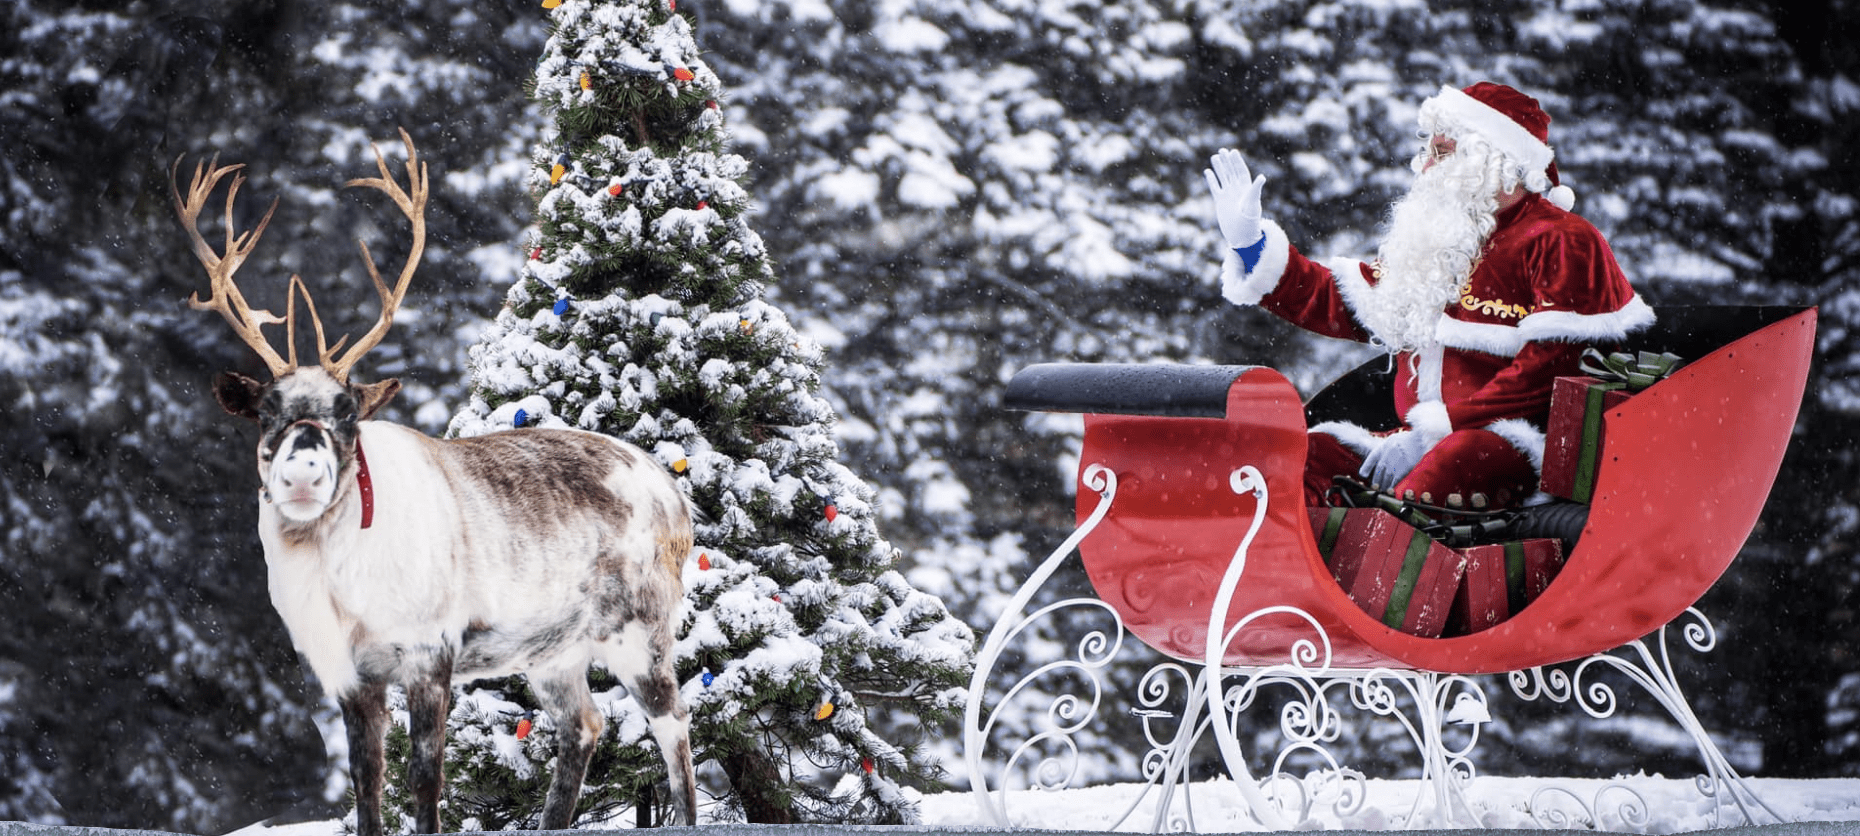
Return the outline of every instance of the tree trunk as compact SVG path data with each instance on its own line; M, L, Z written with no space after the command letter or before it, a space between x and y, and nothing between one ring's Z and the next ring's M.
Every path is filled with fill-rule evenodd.
M789 794L784 787L785 778L764 752L756 749L748 749L729 753L719 762L741 801L747 822L757 824L797 824L797 817Z

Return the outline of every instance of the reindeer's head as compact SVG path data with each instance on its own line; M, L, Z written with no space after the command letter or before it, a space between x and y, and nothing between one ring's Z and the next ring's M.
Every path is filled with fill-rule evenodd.
M226 200L224 254L216 253L198 231L198 215L221 179L242 166L198 166L185 196L174 181L180 162L170 171L175 207L210 278L212 296L203 302L197 294L188 301L194 309L218 311L270 369L273 379L267 382L234 373L220 373L213 382L215 395L225 411L260 423L257 467L268 498L289 521L308 522L320 518L338 497L357 457L358 425L388 403L401 387L395 378L367 385L349 383L349 371L365 353L379 343L389 329L424 249L427 173L404 129L409 190L403 190L391 175L377 147L376 155L381 177L352 180L344 186L367 186L389 194L412 223L412 249L395 286L390 289L380 276L366 244L360 244L364 260L379 293L382 309L378 321L358 342L342 353L347 336L328 346L313 300L300 277L292 275L286 317L250 308L231 278L252 250L276 209L276 200L253 231L236 234L231 209L244 177L235 173ZM314 327L319 358L317 367L298 367L295 342L295 310L297 297L303 297ZM261 332L263 325L286 324L287 353L281 357Z
M338 489L356 458L359 421L366 420L398 392L400 381L391 378L371 385L344 384L320 368L299 368L268 382L229 372L214 377L214 396L229 413L254 420L261 426L256 461L267 501L274 503L285 518L297 522L310 522L321 517L338 496Z

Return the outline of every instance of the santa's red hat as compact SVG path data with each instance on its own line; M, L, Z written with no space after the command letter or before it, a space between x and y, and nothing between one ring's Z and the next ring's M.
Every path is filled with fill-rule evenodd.
M1509 86L1488 82L1479 82L1462 90L1443 85L1439 94L1423 103L1420 119L1423 128L1437 133L1449 125L1476 133L1522 167L1525 173L1524 185L1532 191L1543 193L1555 204L1567 210L1574 205L1574 191L1561 185L1547 133L1550 119L1537 100Z

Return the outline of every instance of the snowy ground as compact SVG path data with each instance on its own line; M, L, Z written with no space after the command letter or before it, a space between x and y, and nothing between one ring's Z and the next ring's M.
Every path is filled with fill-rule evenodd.
M1714 822L1711 802L1697 792L1692 781L1641 776L1611 781L1484 777L1474 781L1466 797L1479 826L1490 829L1591 829L1594 811L1602 814L1601 830L1664 834L1689 832L1744 823L1731 806ZM1758 810L1758 823L1795 822L1847 823L1829 830L1860 833L1860 779L1807 781L1755 780L1750 783L1776 819ZM1124 815L1141 788L1129 785L1046 793L1008 800L1009 817L1017 826L1047 830L1104 829ZM1375 831L1428 827L1450 828L1471 826L1469 822L1435 823L1424 814L1411 824L1418 786L1413 780L1369 780L1364 804L1342 815L1329 807L1316 809L1307 828ZM1193 796L1195 829L1209 834L1258 830L1246 817L1236 787L1229 781L1196 785ZM924 799L926 820L940 826L953 827L990 824L972 794L945 794ZM1143 831L1152 830L1153 806L1147 803L1119 829ZM1531 810L1560 810L1571 817L1549 825L1533 820ZM1638 797L1643 814L1622 806ZM1432 793L1427 794L1426 807L1432 810Z
M1552 829L1593 829L1589 812L1600 808L1602 830L1662 834L1683 833L1742 825L1735 808L1728 807L1714 820L1711 802L1699 794L1690 780L1637 776L1616 782L1482 777L1473 783L1467 799L1482 828L1493 830L1539 829L1547 826L1534 821L1529 810L1552 808L1569 812L1574 818L1548 826ZM1860 835L1860 779L1798 780L1756 779L1749 782L1775 820L1760 810L1757 833ZM1103 831L1122 818L1142 789L1134 784L1042 793L1017 793L1007 801L1013 825L1024 830ZM1407 830L1417 787L1415 781L1368 781L1366 802L1353 812L1340 814L1327 809L1315 815L1309 827L1358 831ZM1193 798L1196 830L1206 833L1230 833L1259 829L1243 818L1237 792L1230 781L1196 785ZM922 799L926 824L936 829L994 828L973 793L933 794ZM253 826L230 836L342 836L337 822L317 822L277 827ZM1120 831L1150 831L1150 806L1146 800L1141 812L1126 819ZM1448 824L1440 828L1464 830L1465 824ZM1806 825L1774 827L1777 821ZM1435 826L1423 818L1419 826ZM1553 785L1562 791L1544 791Z

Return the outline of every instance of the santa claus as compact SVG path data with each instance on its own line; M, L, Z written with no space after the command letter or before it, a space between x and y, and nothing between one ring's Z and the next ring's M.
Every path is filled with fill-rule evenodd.
M1550 120L1536 100L1508 86L1484 82L1462 89L1444 87L1418 109L1426 145L1411 163L1417 175L1409 193L1392 206L1375 260L1310 259L1291 246L1281 228L1261 215L1262 176L1253 178L1239 152L1223 148L1205 173L1228 250L1222 268L1223 295L1237 305L1256 305L1315 333L1374 344L1396 356L1395 406L1403 428L1379 433L1334 421L1312 427L1306 482L1307 503L1322 505L1335 475L1354 474L1398 495L1433 504L1502 507L1528 503L1536 499L1552 380L1576 373L1584 348L1617 343L1654 322L1653 310L1633 291L1600 231L1572 212L1573 194L1559 182L1547 131Z

